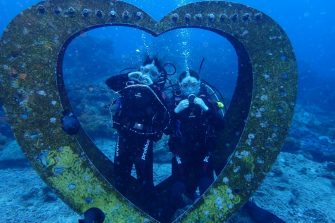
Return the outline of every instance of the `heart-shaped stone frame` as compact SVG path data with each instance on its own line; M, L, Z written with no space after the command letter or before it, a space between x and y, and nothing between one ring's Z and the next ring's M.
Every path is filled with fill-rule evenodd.
M1 40L0 71L1 100L13 131L20 145L42 178L67 204L80 213L92 206L102 208L107 215L107 222L142 222L157 221L140 210L117 192L112 185L113 165L96 147L82 128L76 136L70 136L61 130L60 118L64 109L71 109L65 90L62 74L62 62L65 49L72 39L82 33L94 28L105 26L129 26L141 29L155 36L174 29L192 27L210 30L228 39L235 48L238 56L238 81L231 104L225 116L226 128L221 134L220 147L215 156L217 169L222 169L230 153L229 161L212 186L198 202L177 220L183 222L222 222L243 205L262 180L276 158L287 133L293 112L296 95L297 75L296 59L286 33L270 18L261 12L244 5L220 1L202 2L185 5L168 14L159 22L154 21L149 15L137 7L123 2L80 0L53 0L40 3L24 11L13 20L5 31Z

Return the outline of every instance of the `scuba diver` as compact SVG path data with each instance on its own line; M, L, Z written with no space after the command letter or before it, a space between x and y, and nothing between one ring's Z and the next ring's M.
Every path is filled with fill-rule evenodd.
M167 73L157 58L151 58L147 56L143 64L138 71L113 76L106 80L107 86L121 95L113 103L110 108L113 116L113 127L118 131L118 139L115 150L114 166L115 178L115 186L120 192L128 195L133 194L136 200L141 203L143 209L152 209L148 206L153 199L153 191L154 187L153 180L153 142L158 140L162 137L163 131L167 125L169 120L169 114L164 102L165 97L162 91L165 83ZM136 186L132 187L134 179L131 175L132 166L135 165L136 175Z
M214 176L212 160L212 153L215 149L216 143L216 134L218 130L222 129L223 123L223 116L220 114L223 107L221 102L211 98L207 90L207 85L201 81L198 73L192 70L188 70L180 74L179 78L180 90L180 94L174 97L174 107L166 134L170 135L168 143L170 151L173 153L172 166L172 176L173 182L170 194L170 212L173 212L184 207L189 204L192 204L195 199L205 191L214 180ZM195 193L199 187L200 194Z

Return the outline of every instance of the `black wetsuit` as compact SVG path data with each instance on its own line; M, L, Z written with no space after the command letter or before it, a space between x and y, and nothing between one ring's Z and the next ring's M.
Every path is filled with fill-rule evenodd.
M135 194L136 199L140 202L140 204L146 206L145 202L150 202L153 190L153 142L160 139L163 131L167 124L168 120L168 114L166 108L162 103L163 99L160 90L157 86L149 86L141 85L128 79L128 74L121 74L123 75L114 76L108 79L106 83L111 89L120 93L121 97L116 100L118 107L113 119L113 127L117 130L119 135L115 151L114 166L116 188L121 192L128 195L130 193ZM137 178L135 188L132 182L131 171L133 165L135 166Z
M219 129L222 128L222 118L219 114L219 109L217 106L216 101L210 101L202 89L198 96L202 99L209 108L207 111L203 111L200 106L193 103L190 103L189 107L177 114L172 112L168 133L170 134L169 145L170 150L174 155L172 162L172 175L174 183L171 189L171 206L175 209L183 207L186 203L182 198L182 194L186 195L192 201L195 197L195 193L198 186L201 194L202 194L214 180L211 152L215 149L216 143L216 134ZM180 101L185 98L175 98L175 106L177 106Z

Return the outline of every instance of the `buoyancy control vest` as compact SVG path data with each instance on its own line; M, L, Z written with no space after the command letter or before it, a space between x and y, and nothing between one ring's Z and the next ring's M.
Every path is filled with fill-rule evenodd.
M212 88L202 81L200 91L197 97L201 98L209 108L209 111L205 112L197 105L191 102L188 108L184 110L177 114L171 112L172 118L166 131L166 133L186 141L197 141L201 139L207 140L205 139L214 135L217 130L223 128L224 108L220 104L222 103L219 96L215 92ZM175 107L179 104L179 102L187 98L191 101L190 98L183 96L180 94L175 94L172 105L170 105L170 110L173 111Z
M118 92L121 97L117 98L115 103L118 103L118 107L113 117L113 127L121 133L126 134L132 134L141 135L146 137L159 138L166 127L169 119L168 111L161 98L157 94L150 86L137 84L127 86Z

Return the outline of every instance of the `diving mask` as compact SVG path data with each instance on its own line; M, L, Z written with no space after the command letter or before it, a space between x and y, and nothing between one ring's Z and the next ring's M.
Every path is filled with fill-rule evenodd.
M193 95L197 95L199 93L200 89L200 81L193 77L189 76L187 76L181 81L180 86L181 93L186 96L193 94Z
M153 82L154 82L160 78L161 74L158 70L158 68L153 64L148 64L144 66L142 66L140 67L140 71L144 74L149 76Z

